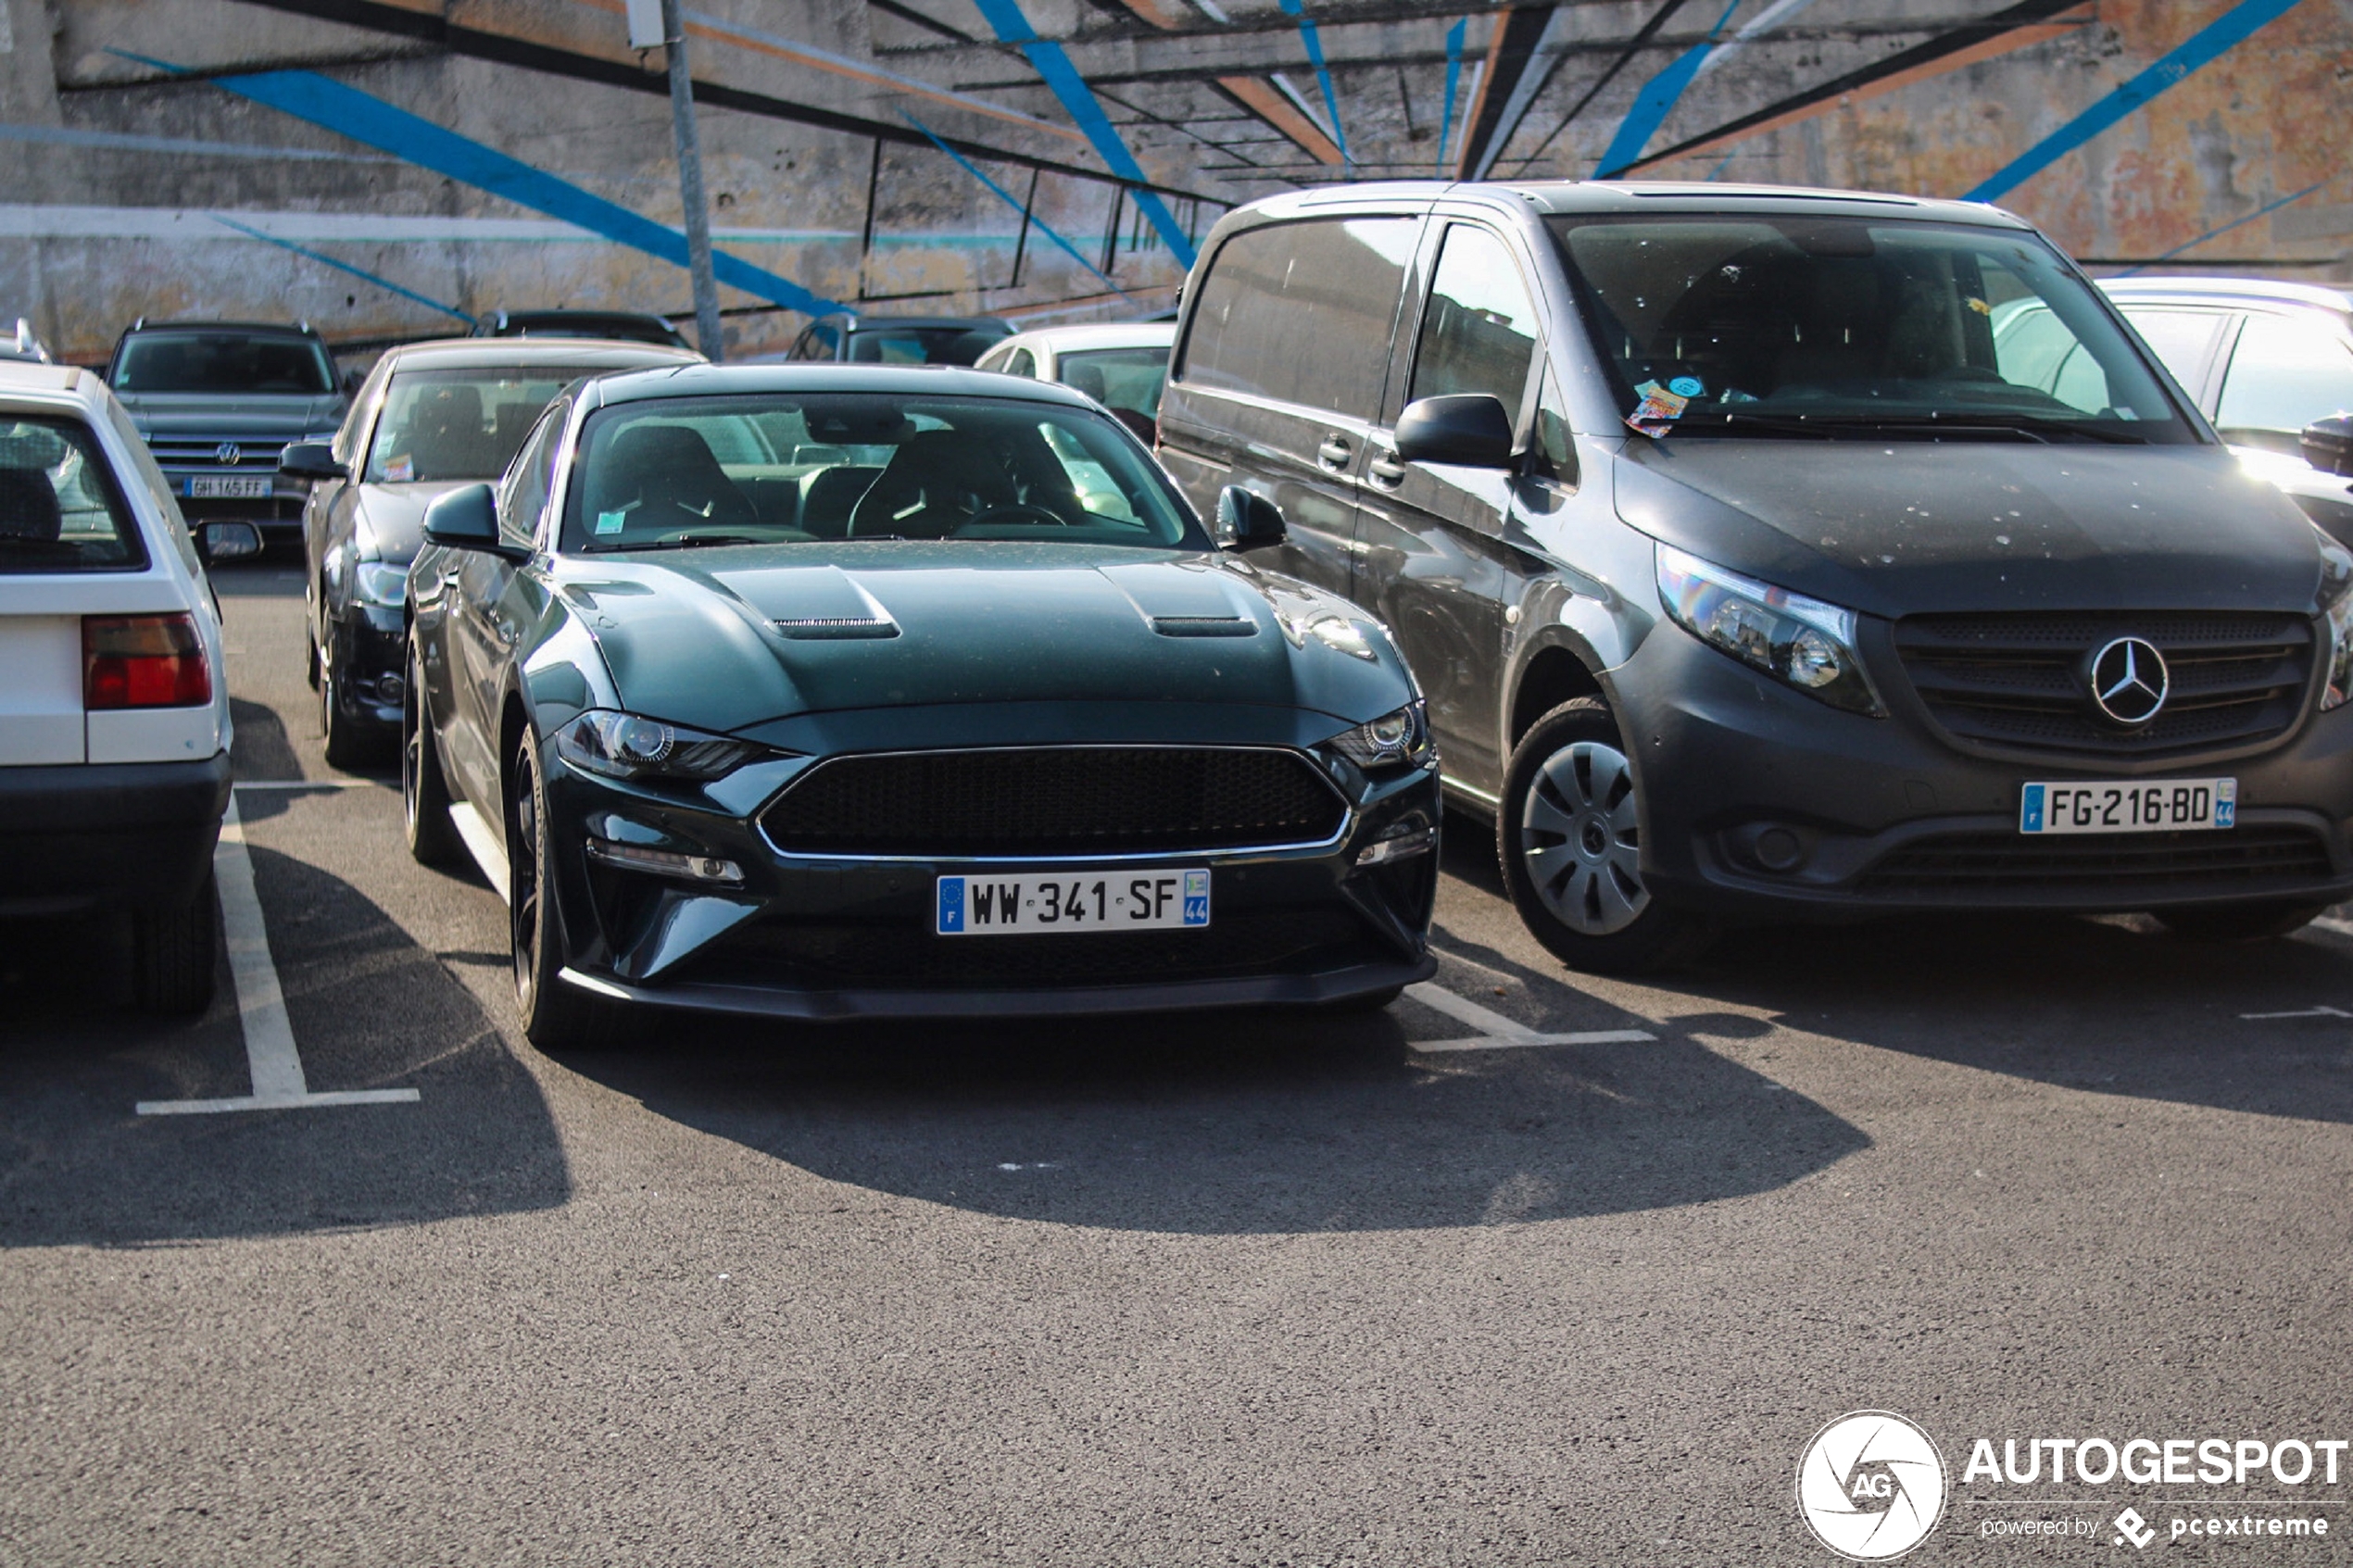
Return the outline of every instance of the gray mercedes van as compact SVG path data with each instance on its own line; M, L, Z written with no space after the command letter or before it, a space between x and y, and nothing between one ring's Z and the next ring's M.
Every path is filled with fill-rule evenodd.
M2239 464L2098 290L2028 223L1989 206L1831 191L1591 182L1349 187L1252 202L1216 225L1189 280L1161 418L1161 457L1204 513L1282 519L1237 541L1274 566L1353 597L1387 622L1422 684L1452 805L1494 821L1507 885L1534 935L1573 968L1639 970L1682 953L1720 922L1957 908L2147 912L2183 935L2240 939L2287 933L2353 891L2353 557Z

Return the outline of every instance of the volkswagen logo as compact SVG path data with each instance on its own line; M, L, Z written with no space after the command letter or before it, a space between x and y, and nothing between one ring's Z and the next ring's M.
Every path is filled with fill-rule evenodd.
M222 442L216 449L214 454L218 463L224 466L235 466L241 462L243 454L240 445L233 442Z
M2134 636L2112 640L2094 653L2088 670L2094 702L2105 716L2120 725L2134 729L2151 721L2162 709L2170 690L2170 674L2162 656L2153 645Z

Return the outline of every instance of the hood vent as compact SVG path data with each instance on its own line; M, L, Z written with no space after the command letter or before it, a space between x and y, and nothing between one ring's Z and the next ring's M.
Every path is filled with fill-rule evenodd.
M891 620L882 617L820 617L772 620L771 625L780 635L796 640L849 640L895 638L900 629Z
M1150 617L1150 623L1156 633L1165 636L1185 638L1206 637L1247 637L1254 634L1257 629L1255 621L1241 616L1163 616Z

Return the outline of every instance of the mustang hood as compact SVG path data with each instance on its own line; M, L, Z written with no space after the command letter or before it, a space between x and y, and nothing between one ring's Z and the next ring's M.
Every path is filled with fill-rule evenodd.
M1359 610L1300 584L1202 553L1065 545L878 542L829 546L819 563L802 546L737 547L566 559L559 590L596 640L624 704L634 710L724 732L799 713L924 705L1004 702L1239 702L1315 709L1360 722L1406 701L1410 681L1384 636L1368 634L1371 660L1333 646L1308 628L1318 618L1365 620Z
M2319 579L2318 549L2305 517L2273 487L2248 476L2223 447L2055 445L1969 442L1730 440L1696 436L1630 443L1615 470L1617 513L1640 531L1723 566L1792 590L1883 617L1934 610L2151 608L2311 609Z

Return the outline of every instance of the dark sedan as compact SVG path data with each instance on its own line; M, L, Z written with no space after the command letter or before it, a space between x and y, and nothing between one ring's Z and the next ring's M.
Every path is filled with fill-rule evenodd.
M630 343L504 339L422 343L395 349L377 362L333 443L296 443L280 458L283 472L313 483L304 514L308 608L307 674L318 696L328 761L348 767L389 751L397 734L402 700L405 574L420 541L419 523L427 503L460 483L488 480L501 472L550 398L573 380L610 370L699 362L699 355Z
M499 484L457 490L433 504L410 577L409 698L403 778L412 850L429 864L470 853L510 897L517 986L529 1036L553 1046L601 1031L627 1003L803 1018L1094 1013L1263 1004L1379 1006L1434 969L1425 943L1436 883L1437 771L1417 692L1383 629L1345 602L1261 570L1219 546L1265 545L1283 525L1270 504L1237 491L1223 497L1214 536L1126 429L1065 388L961 370L788 366L604 376L559 396Z

